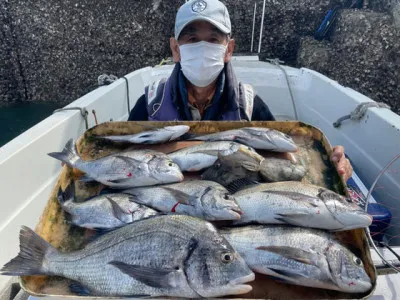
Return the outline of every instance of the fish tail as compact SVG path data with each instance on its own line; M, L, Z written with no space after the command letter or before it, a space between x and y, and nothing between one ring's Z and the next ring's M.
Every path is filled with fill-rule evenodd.
M56 152L48 153L48 155L65 163L72 167L79 161L81 160L76 150L75 145L73 139L70 139L66 144L62 152Z
M66 188L63 192L60 186L57 194L57 198L60 205L63 209L69 212L70 209L74 202L75 194L75 186L73 182L71 182Z
M3 275L19 276L28 275L37 275L46 274L42 264L46 254L50 251L58 251L38 235L32 230L26 226L22 226L20 233L20 251L17 257L16 257L9 262L0 270L0 274Z

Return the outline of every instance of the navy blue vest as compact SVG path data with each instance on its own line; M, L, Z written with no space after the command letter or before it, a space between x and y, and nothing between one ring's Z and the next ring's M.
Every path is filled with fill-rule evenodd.
M159 80L149 85L145 90L145 95L147 102L148 119L152 121L191 120L191 116L180 94L179 87L179 78L181 70L180 62L176 64L170 77ZM222 121L238 121L242 120L251 121L252 111L253 111L254 93L253 88L249 85L238 82L232 68L231 63L227 63L224 68L225 76L225 82L218 108L213 120Z

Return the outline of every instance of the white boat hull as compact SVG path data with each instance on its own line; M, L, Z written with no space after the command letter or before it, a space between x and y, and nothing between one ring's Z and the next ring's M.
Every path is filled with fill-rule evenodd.
M35 226L57 178L61 167L60 162L49 157L46 153L61 150L68 139L77 138L86 130L85 121L78 110L71 110L56 113L30 129L4 146L0 150L0 188L3 198L0 213L0 240L4 246L0 248L0 265L4 264L18 253L18 240L19 230L22 225ZM348 114L360 103L372 100L312 70L284 67L288 74L296 105L299 119L321 129L329 139L331 143L345 145L346 153L351 157L358 174L367 186L371 184L380 171L400 150L400 117L387 109L370 108L362 121L345 121L339 129L331 126L338 118ZM294 112L286 80L282 70L271 64L245 57L237 57L232 63L240 81L252 84L260 97L266 102L278 120L294 120ZM89 112L88 119L89 128L95 125L92 110L96 110L98 122L127 120L128 116L126 83L124 79L119 79L111 85L99 88L72 103L66 107L84 107ZM169 75L174 66L140 69L126 76L129 82L129 98L131 109L142 94L146 85L155 80ZM389 288L392 281L394 286L400 286L400 276L380 277L376 295L392 297L396 291ZM387 192L398 193L400 185L399 179L390 174L386 174L384 179L386 184ZM0 275L0 291L10 279ZM391 206L399 206L390 199L386 199Z

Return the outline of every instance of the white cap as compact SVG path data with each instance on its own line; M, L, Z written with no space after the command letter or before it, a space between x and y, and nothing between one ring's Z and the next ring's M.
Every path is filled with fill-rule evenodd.
M177 13L175 23L175 37L177 40L183 28L191 22L200 20L208 22L212 24L224 33L229 35L231 32L231 23L228 11L225 5L221 2L217 0L192 0L187 2L180 7Z

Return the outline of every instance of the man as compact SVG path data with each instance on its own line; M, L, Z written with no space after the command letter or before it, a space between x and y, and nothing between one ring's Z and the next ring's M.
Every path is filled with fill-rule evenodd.
M129 117L129 121L150 120L156 121L179 120L197 121L202 120L232 121L236 120L271 121L275 120L267 105L255 94L251 86L237 81L230 62L234 51L235 41L230 38L231 24L228 11L224 4L217 0L193 0L186 3L180 7L177 13L175 23L175 36L170 38L170 46L175 64L175 68L169 78L155 82L145 89L145 94L138 100ZM344 155L344 147L336 146L331 157L332 162L337 162L337 170L346 180L351 176L352 168L349 162Z

